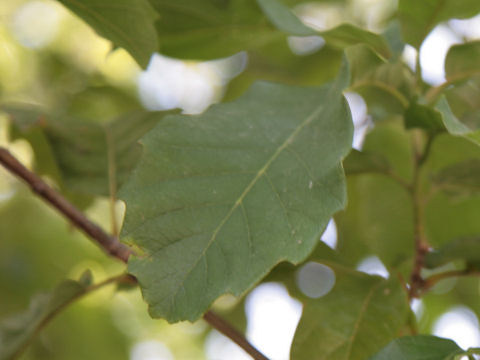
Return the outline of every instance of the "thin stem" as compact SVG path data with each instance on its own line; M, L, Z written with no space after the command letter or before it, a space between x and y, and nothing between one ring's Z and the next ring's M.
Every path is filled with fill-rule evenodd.
M444 90L455 83L469 78L473 76L478 75L479 72L475 70L476 71L469 71L461 72L449 77L445 82L437 86L431 88L426 92L425 98L428 104L434 104L440 96Z
M480 270L473 270L465 269L463 270L456 270L448 271L432 275L424 280L424 284L421 290L422 293L424 293L431 289L435 285L442 280L447 279L452 277L471 276L471 275L480 276Z
M132 250L123 244L114 236L108 234L96 224L91 221L81 212L77 209L57 192L43 181L40 177L33 173L21 164L7 149L0 147L0 163L8 170L25 181L31 188L33 192L37 194L50 204L66 217L71 220L73 224L84 232L111 256L115 257L127 264L129 256L133 254ZM255 359L265 360L267 358L263 355L252 345L248 341L245 337L224 320L209 310L204 316L204 319L213 327L236 343Z
M425 281L421 276L421 271L424 265L425 256L429 250L429 247L424 228L424 213L425 201L422 193L420 177L422 167L429 155L434 137L433 135L429 135L428 139L423 151L419 151L418 137L413 137L414 155L414 172L412 186L413 218L414 224L414 233L415 255L414 266L411 274L410 281L409 297L410 299L418 297L420 289L423 289L425 285ZM420 134L414 133L414 136Z
M419 87L422 83L423 81L422 70L420 62L420 55L418 50L417 52L415 68L415 71L417 83L417 87Z
M208 322L214 328L234 341L238 345L248 353L253 359L258 360L268 360L268 358L266 357L250 344L242 334L232 327L223 319L213 312L209 311L203 316L204 320Z
M119 259L126 263L132 252L127 246L119 242L117 238L108 234L99 226L91 221L79 210L43 181L40 177L33 173L21 164L7 149L0 147L0 163L12 173L23 179L31 188L33 192L40 196L49 203L72 222L76 227L80 229L85 233L110 255Z
M360 88L364 86L369 86L376 87L387 92L398 100L402 107L408 108L409 104L409 100L398 90L394 87L390 86L389 85L378 81L372 80L362 81L356 83L347 89L346 92L355 91Z
M434 141L436 137L436 134L430 134L427 139L427 143L426 144L423 152L417 161L419 167L421 167L425 162L428 158L430 154L431 149Z
M72 297L67 301L63 303L52 311L37 325L32 333L28 337L19 349L13 354L13 358L16 358L22 354L26 349L31 342L42 329L54 318L59 314L68 306L77 300L103 287L116 282L119 283L124 282L128 283L132 281L132 277L127 274L123 273L113 277L108 278L105 280L96 284L87 287Z
M424 280L424 285L422 289L423 293L427 291L435 285L442 280L453 277L465 276L469 273L465 270L453 270L432 275Z
M387 171L382 173L393 180L408 191L409 192L413 191L412 190L412 185L410 184L401 177L391 170Z
M117 224L115 207L117 194L116 169L115 147L114 140L112 136L110 128L106 126L105 132L107 148L108 164L108 176L109 188L110 210L110 219L112 231L113 235L118 237L119 233L118 224Z

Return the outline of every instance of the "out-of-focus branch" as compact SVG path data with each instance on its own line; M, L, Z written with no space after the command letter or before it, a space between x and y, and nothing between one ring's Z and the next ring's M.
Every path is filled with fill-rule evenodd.
M107 254L127 263L129 256L133 254L132 250L122 243L114 236L109 235L100 227L87 218L83 213L47 184L38 176L29 170L18 161L7 149L0 147L0 163L13 174L23 179L30 186L31 190L49 203L72 222L76 227L80 229L85 233L103 249ZM254 360L269 360L260 352L239 332L231 325L219 316L211 311L208 311L203 317L211 326L229 338L247 352Z

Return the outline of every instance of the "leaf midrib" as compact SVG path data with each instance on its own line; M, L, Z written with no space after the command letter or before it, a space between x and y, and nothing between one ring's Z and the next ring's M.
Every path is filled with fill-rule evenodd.
M229 219L237 208L242 204L245 197L253 187L264 174L269 167L278 157L284 149L288 147L299 133L315 119L324 107L321 103L300 125L296 127L289 137L278 147L274 154L270 157L262 168L257 172L255 176L235 202L229 211L213 232L212 236L198 258L186 274L173 293L172 300L176 297L180 288L183 287L184 282L202 258L203 258L210 247L214 242L219 232Z
M379 281L376 285L371 288L366 297L364 301L360 310L360 313L357 320L354 325L352 333L348 340L348 345L345 358L346 360L350 359L350 356L354 342L360 326L360 324L365 314L373 296L378 287L380 287L383 283L383 281Z

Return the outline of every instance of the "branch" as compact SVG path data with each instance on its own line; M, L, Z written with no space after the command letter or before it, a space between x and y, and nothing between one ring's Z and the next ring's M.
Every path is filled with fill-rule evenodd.
M71 221L76 227L80 229L101 247L109 255L117 258L127 264L129 256L133 254L132 250L122 243L115 237L108 234L100 227L87 218L82 212L75 207L41 179L40 177L33 173L21 164L7 149L0 147L0 163L8 170L25 181L31 188L33 192L37 194L50 204ZM248 341L244 336L223 319L211 311L208 311L203 317L210 325L229 338L243 349L256 360L269 360L261 353L252 345Z
M88 286L64 303L56 304L56 307L49 310L47 314L38 324L34 325L34 329L18 347L16 351L12 355L12 359L16 359L25 351L32 341L42 330L50 321L58 315L68 306L74 302L87 295L107 285L109 285L115 282L120 283L130 283L134 278L127 274L122 274L107 279L99 283Z
M99 245L106 253L127 263L128 258L133 252L115 237L108 234L100 227L96 224L92 222L79 210L43 181L40 177L33 173L21 164L7 149L0 147L0 163L12 173L21 178L30 186L33 192L37 194L50 204L71 221L76 227L80 229Z
M268 358L266 357L250 344L246 338L239 332L233 328L227 322L212 311L208 311L203 317L210 325L220 332L228 337L232 340L243 349L256 360L268 360Z
M432 275L424 280L424 285L421 290L422 294L426 292L439 282L445 279L453 277L472 276L480 276L480 271L475 269L467 269L461 270L456 270L448 271Z
M421 271L424 265L425 256L429 250L428 242L426 238L424 226L425 221L424 216L425 199L423 198L422 193L420 177L422 167L429 155L432 145L435 136L430 134L424 147L423 151L419 151L416 141L418 138L413 137L414 153L414 172L412 186L413 218L414 224L415 257L414 264L410 279L409 299L411 299L419 296L419 291L425 287L425 281L421 276ZM413 136L418 135L414 133Z

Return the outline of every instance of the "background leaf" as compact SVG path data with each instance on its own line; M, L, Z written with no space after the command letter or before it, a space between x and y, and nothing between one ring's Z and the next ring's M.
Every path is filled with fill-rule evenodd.
M390 166L389 173L363 173L347 177L348 204L346 209L335 216L335 222L337 226L337 249L343 259L354 267L367 256L377 256L387 268L399 270L404 268L406 261L410 272L410 265L408 261L413 253L413 249L405 244L413 244L413 227L410 196L407 191L387 174L391 173L396 174L399 178L406 182L410 181L411 176L412 156L408 134L400 122L384 122L378 124L366 137L362 152L386 158Z
M463 351L454 341L433 336L427 335L420 335L416 336L409 336L400 338L394 340L377 354L368 360L389 360L393 359L398 360L451 360L457 355L463 353Z
M452 18L467 18L475 16L480 10L480 3L475 0L465 0L460 2L453 0L427 0L423 1L409 0L399 0L398 9L398 14L402 27L403 36L405 41L418 49L425 38L432 29L439 23Z
M453 113L445 97L441 97L436 106L442 115L442 119L445 126L448 132L453 135L457 136L461 136L469 140L478 145L480 145L480 130L472 130L466 125L459 121L457 117Z
M386 41L379 35L350 24L346 23L329 30L319 32L319 35L325 38L326 41L332 45L343 49L349 46L360 44L364 44L379 54L387 58L390 57L391 53Z
M302 36L315 35L315 30L303 24L299 18L286 6L282 4L277 0L256 0L262 10L272 23L274 25L280 30L292 35Z
M394 279L386 280L377 276L371 276L338 266L333 266L329 263L325 263L335 271L336 282L334 288L325 296L318 299L311 299L305 303L301 319L296 332L292 346L291 353L292 359L339 360L361 360L373 353L394 338L406 323L409 308L406 293L399 282Z
M178 0L173 2L168 0L151 0L151 3L160 15L156 25L160 46L160 52L168 56L186 59L211 59L229 56L241 51L255 49L279 38L284 38L284 34L274 29L262 13L255 0L212 1L208 0Z
M341 93L349 79L344 69L336 83L319 88L296 88L259 82L235 102L213 106L205 113L196 117L182 116L168 117L143 139L144 152L139 166L123 189L121 196L128 203L123 232L124 241L132 241L146 252L144 256L130 259L129 271L137 277L153 317L164 317L169 321L196 320L219 295L228 292L238 295L248 289L280 261L300 262L311 252L332 214L344 206L344 191L343 172L338 164L350 148L352 132L350 113Z
M452 81L465 79L474 75L480 73L480 41L471 42L462 44L454 45L448 51L445 61L445 73L447 81L453 82Z
M445 129L440 113L434 109L428 106L414 102L411 102L409 106L406 110L404 114L405 127L408 129L415 128L421 128L434 133L441 131Z
M45 114L39 108L24 104L20 105L4 106L3 108L10 116L12 123L15 137L25 137L30 141L36 141L37 137L31 135L37 133L46 145L42 148L35 146L33 151L44 150L36 153L37 162L43 166L44 174L51 175L68 191L84 194L110 196L110 181L114 182L116 187L120 186L128 176L140 157L141 147L137 142L139 138L152 128L163 116L159 113L137 112L125 114L106 124L96 124L67 114L62 116ZM114 178L110 178L109 170L113 172Z
M360 151L353 149L350 153L345 159L343 163L344 168L347 176L351 175L367 173L384 173L388 174L391 170L391 167L386 157L378 153L374 153L366 151Z
M433 177L432 182L438 188L451 194L457 194L470 195L480 191L480 159L472 159L451 165L443 169Z
M67 305L76 298L86 293L88 288L91 284L91 275L87 272L79 281L67 280L58 285L50 294L44 294L38 295L32 299L28 311L4 320L0 323L0 359L5 360L12 359L21 353L35 335L50 317Z
M392 58L392 62L387 62L369 47L363 44L347 48L346 53L352 68L352 76L350 90L359 93L365 101L368 107L369 113L374 120L383 120L394 114L403 114L414 94L415 77L409 68L403 63Z
M438 249L426 255L425 262L426 267L433 268L443 265L455 260L462 260L467 262L467 264L480 262L480 237L471 237L465 238L456 239L447 243Z
M60 2L90 25L99 35L104 37L113 42L114 46L118 46L123 48L128 51L139 64L144 68L146 67L152 54L158 49L157 35L154 26L154 22L158 15L152 8L147 0L117 0L113 2L108 0L57 0Z
M273 24L280 30L290 35L305 36L317 34L321 36L331 45L342 49L352 45L360 44L364 44L386 57L390 57L390 50L385 39L379 35L368 31L351 24L342 24L329 30L323 31L316 31L302 23L296 15L287 7L277 0L257 0L263 11Z

